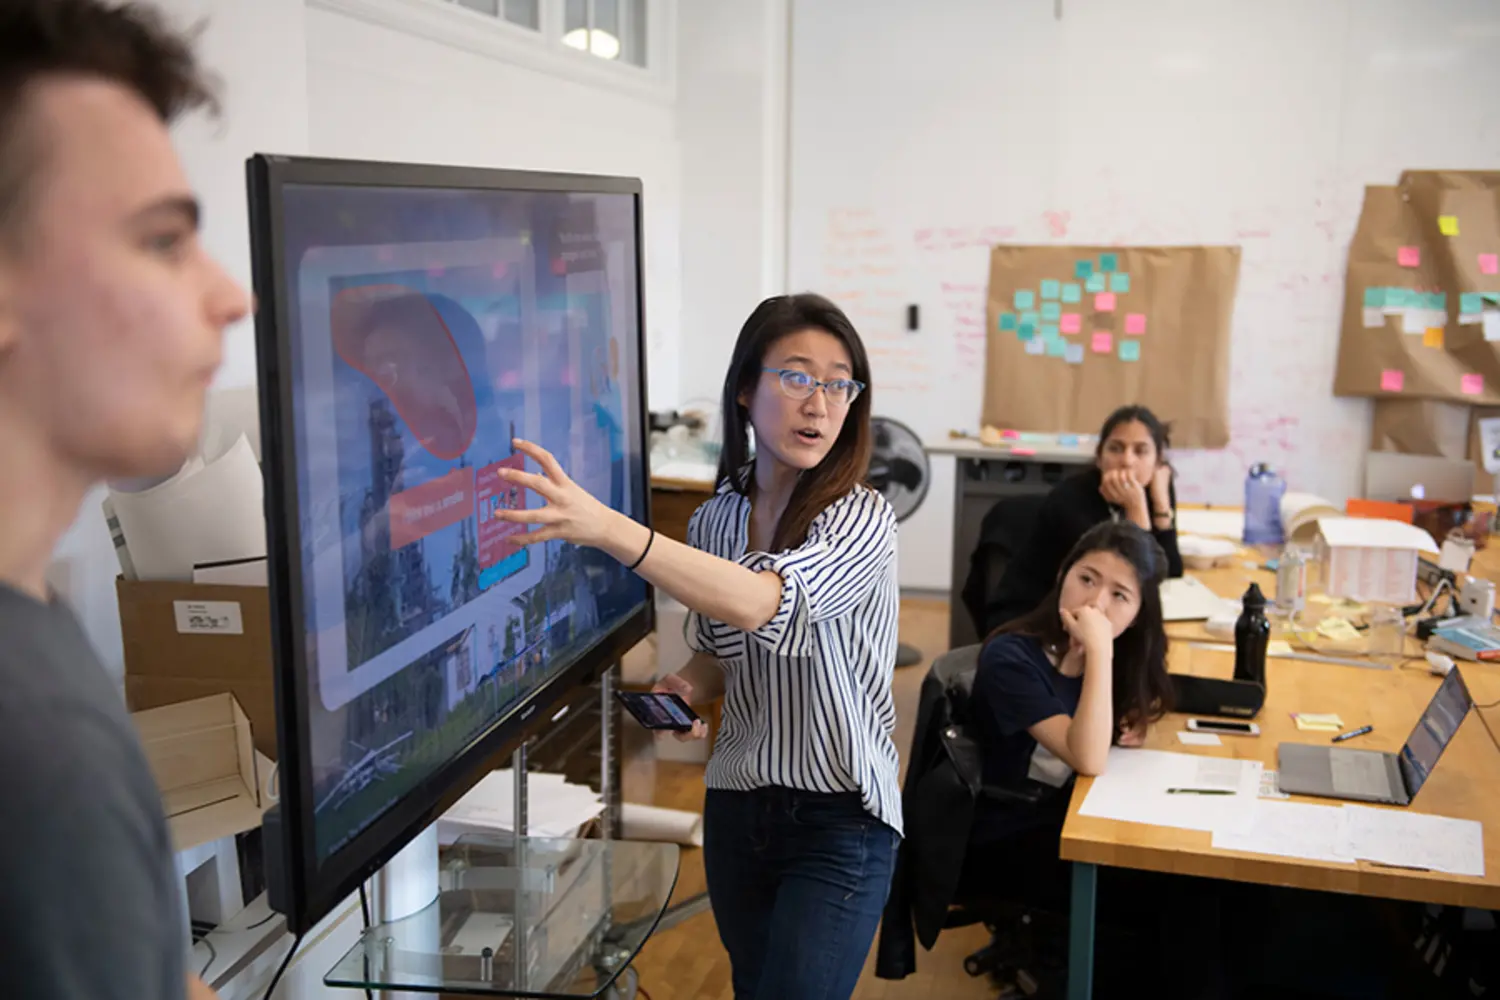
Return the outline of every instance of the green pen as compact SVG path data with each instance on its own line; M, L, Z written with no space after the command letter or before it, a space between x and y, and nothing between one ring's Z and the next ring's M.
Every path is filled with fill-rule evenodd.
M1168 794L1187 794L1208 795L1231 796L1237 794L1235 790L1218 789L1180 788L1174 787L1166 789Z

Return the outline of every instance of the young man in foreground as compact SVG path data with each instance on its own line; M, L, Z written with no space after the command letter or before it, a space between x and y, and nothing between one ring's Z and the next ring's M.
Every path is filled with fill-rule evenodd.
M249 310L248 298L198 243L198 207L170 141L167 124L178 114L213 102L187 42L143 6L111 7L95 0L0 0L0 763L0 997L139 1000L213 995L186 967L187 947L168 832L155 785L120 695L70 611L52 598L44 578L51 554L93 486L108 478L171 473L196 446L206 391L220 361L223 330Z

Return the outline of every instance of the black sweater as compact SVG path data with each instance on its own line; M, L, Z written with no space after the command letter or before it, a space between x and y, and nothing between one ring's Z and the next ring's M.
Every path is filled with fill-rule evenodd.
M1112 519L1118 510L1100 494L1101 474L1097 467L1064 480L1051 491L1024 543L1007 564L999 584L986 603L986 629L991 630L1034 609L1053 588L1064 560L1081 537L1095 525ZM1174 519L1173 527L1152 532L1167 556L1169 577L1181 577L1183 572ZM1171 504L1175 516L1176 498L1174 486L1171 493Z

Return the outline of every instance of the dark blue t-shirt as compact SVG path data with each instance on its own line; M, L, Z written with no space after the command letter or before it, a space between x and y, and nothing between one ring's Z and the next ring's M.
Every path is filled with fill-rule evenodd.
M1055 715L1075 715L1081 695L1083 677L1062 676L1043 651L1040 641L1032 637L1007 634L990 641L980 654L970 705L972 731L983 749L983 776L985 784L1006 788L1039 790L1043 796L1036 806L980 800L972 840L982 843L1000 839L1043 823L1060 822L1065 813L1074 774L1069 766L1037 743L1027 730L1032 726Z

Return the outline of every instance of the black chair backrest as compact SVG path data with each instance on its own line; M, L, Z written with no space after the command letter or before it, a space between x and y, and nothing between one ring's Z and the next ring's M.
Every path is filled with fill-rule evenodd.
M998 586L1008 564L1020 549L1037 518L1048 494L1039 492L1002 498L994 504L982 519L979 542L971 555L969 572L961 593L961 600L974 625L977 636L984 637L991 630L985 614L987 601Z

